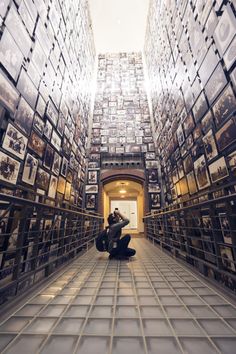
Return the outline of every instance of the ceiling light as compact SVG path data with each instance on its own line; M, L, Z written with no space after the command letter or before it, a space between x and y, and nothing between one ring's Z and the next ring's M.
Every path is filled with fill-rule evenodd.
M121 194L125 194L126 192L126 190L121 190L119 191Z

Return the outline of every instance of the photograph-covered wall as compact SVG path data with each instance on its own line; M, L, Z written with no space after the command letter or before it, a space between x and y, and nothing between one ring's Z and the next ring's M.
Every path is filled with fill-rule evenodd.
M0 8L0 20L2 28L0 47L0 192L8 193L33 199L38 194L60 201L67 201L81 207L86 164L85 155L88 133L88 117L90 113L91 89L92 79L94 74L95 50L87 1L78 1L44 0L26 1L12 1L2 0Z
M154 140L161 163L162 175L164 186L166 206L185 202L185 205L191 205L230 195L236 191L236 97L236 60L236 9L234 1L169 1L151 0L148 18L145 46L145 60L147 64L155 126L155 135ZM235 250L236 240L233 207L219 202L214 208L206 206L197 212L193 208L190 214L180 219L173 217L175 226L188 223L188 231L184 238L184 247L189 246L190 253L194 255L194 250L190 247L197 247L195 253L204 250L204 260L223 269L234 274L236 257ZM209 268L209 276L217 278L234 286L230 280ZM196 233L197 228L201 228L201 235ZM194 237L190 237L192 229Z
M160 208L160 187L158 177L158 162L157 164L150 121L150 115L145 85L142 56L142 53L116 53L114 54L99 54L98 61L97 86L93 116L91 144L88 167L88 174L86 190L86 207L89 209L96 209L99 180L99 175L102 159L107 155L120 156L130 154L143 154L147 171L147 181L150 200L150 208Z

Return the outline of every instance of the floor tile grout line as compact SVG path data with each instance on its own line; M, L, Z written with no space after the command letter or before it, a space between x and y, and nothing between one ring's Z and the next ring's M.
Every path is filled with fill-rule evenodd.
M117 265L116 270L116 277L114 298L113 307L112 317L111 334L109 346L109 350L108 353L111 354L112 354L114 341L114 331L116 315L117 305L118 290L120 271L120 261L116 262ZM114 260L110 262L113 263L114 263Z

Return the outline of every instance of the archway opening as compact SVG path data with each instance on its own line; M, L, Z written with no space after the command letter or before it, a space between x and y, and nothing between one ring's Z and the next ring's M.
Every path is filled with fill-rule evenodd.
M144 232L144 225L143 221L144 211L144 188L143 183L136 180L128 179L116 179L109 182L103 184L103 213L106 223L107 216L117 208L130 220L130 223L124 228L124 232L136 235L140 234L141 236Z

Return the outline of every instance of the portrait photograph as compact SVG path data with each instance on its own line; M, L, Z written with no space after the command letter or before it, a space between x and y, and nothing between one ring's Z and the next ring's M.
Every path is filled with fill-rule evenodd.
M236 175L236 150L234 151L227 156L227 160L228 160L229 167L234 176Z
M43 164L46 168L51 170L54 159L54 149L48 144L47 144L44 156L44 160Z
M196 123L202 118L208 109L208 107L206 99L204 93L202 92L195 103L192 109L193 111L194 119Z
M67 172L69 164L69 162L64 156L62 160L61 171L61 175L65 177L67 176Z
M27 153L25 160L23 172L22 177L22 181L25 183L32 185L34 185L37 171L38 165L38 160L34 157L31 154Z
M60 151L61 145L61 139L59 135L58 135L54 129L53 130L51 138L51 143L55 148L58 151Z
M193 171L192 171L188 174L187 175L187 181L190 195L191 195L195 194L198 190L196 182L195 176Z
M158 183L158 170L156 169L148 169L147 171L148 179L148 183Z
M206 161L204 155L201 155L194 163L194 169L197 182L197 183L199 190L201 190L209 186L210 186L210 181L207 169Z
M53 127L49 120L47 120L45 124L43 133L48 140L52 139L51 138L52 132Z
M227 84L227 80L221 64L220 62L210 78L205 87L205 91L209 102L211 105L213 102L217 97L226 85Z
M89 170L88 173L88 184L97 184L98 182L98 171L96 170Z
M55 199L56 194L57 190L57 188L58 178L52 175L51 175L49 184L48 195L50 198Z
M236 271L235 262L233 255L232 249L233 248L221 245L220 246L220 253L223 267L228 270L235 272Z
M58 133L62 136L64 132L65 126L65 119L62 113L59 113L59 116L57 125L57 129Z
M221 125L228 117L236 111L236 101L234 93L230 85L228 85L219 98L216 102L213 107L213 111L215 118L215 119L217 126Z
M193 166L193 162L192 158L190 154L188 154L186 158L183 161L184 170L186 174L190 173L191 170L192 172Z
M38 156L42 158L43 156L46 144L38 134L33 130L32 131L29 139L28 146L29 148L35 152Z
M55 151L54 153L54 157L52 167L52 172L58 176L60 172L61 163L62 161L62 157Z
M160 193L150 193L150 200L151 208L160 208Z
M86 185L85 188L85 192L88 194L98 193L98 185Z
M156 157L155 152L147 152L145 155L146 160L155 160Z
M184 132L182 126L183 125L180 125L177 130L176 132L179 145L180 147L184 142L185 141Z
M222 234L224 242L224 243L228 244L232 244L232 237L231 230L229 222L229 220L226 213L219 213L219 220Z
M71 192L71 187L72 187L71 183L67 182L66 183L66 184L64 196L65 200L70 200Z
M23 160L25 155L28 139L10 123L9 123L6 131L2 146L3 148L11 153L20 159Z
M36 183L37 187L43 189L44 191L48 190L50 177L50 174L44 170L40 167L39 167L37 172L36 179Z
M95 209L96 207L96 194L86 194L86 209Z
M211 176L212 183L214 183L225 178L229 175L228 170L226 164L225 158L223 157L222 157L211 164L209 166L210 178Z
M201 123L202 130L205 135L209 129L212 128L213 124L214 124L213 121L213 115L211 111L212 110L209 110L206 115L202 118Z
M64 194L65 192L66 183L66 179L60 176L58 180L57 191L59 193Z
M28 137L30 134L33 121L34 113L34 112L30 106L22 96L21 96L18 107L15 114L14 118L14 122Z
M203 137L203 142L206 156L208 161L210 161L215 157L219 154L218 153L212 129L210 130L209 130L207 134Z
M0 180L7 182L11 184L16 185L17 180L19 172L20 166L20 162L12 158L6 154L1 151L0 152Z
M57 126L58 118L59 117L58 112L55 106L51 100L49 100L46 111L46 114L49 119L53 124L55 126Z
M219 151L222 151L227 147L233 142L236 140L236 128L235 121L231 118L230 120L225 123L221 129L217 131L215 135Z

